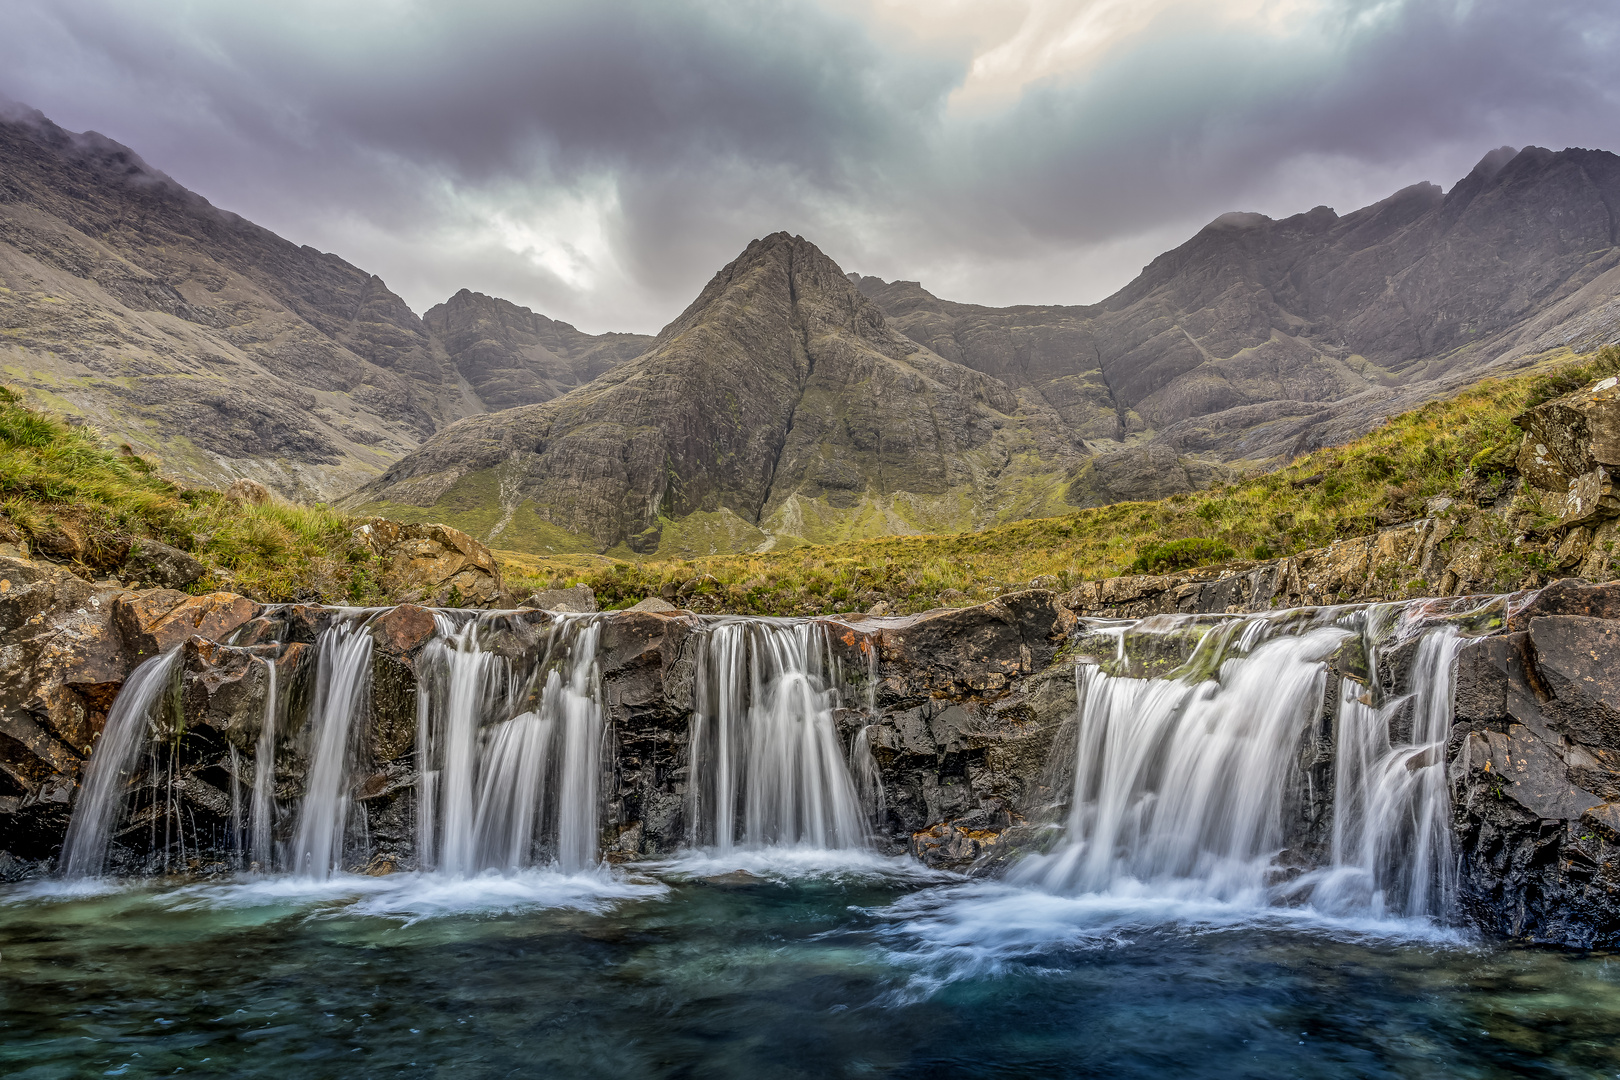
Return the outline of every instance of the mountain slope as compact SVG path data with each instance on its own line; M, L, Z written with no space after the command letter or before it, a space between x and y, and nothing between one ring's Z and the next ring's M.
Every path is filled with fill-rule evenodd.
M1097 458L1097 470L1152 476L1151 457L1203 454L1262 463L1346 440L1389 414L1452 391L1488 370L1508 370L1561 345L1588 349L1620 337L1620 158L1603 151L1495 150L1449 192L1421 183L1343 218L1324 206L1278 222L1257 214L1225 214L1184 244L1156 259L1125 288L1095 306L995 309L938 300L915 283L857 279L902 332L942 355L1040 394L1102 452L1135 436L1151 435L1160 448L1134 447L1124 459ZM1078 500L1109 495L1077 482L1070 491Z
M349 500L351 505L465 523L500 545L526 550L610 549L622 543L637 551L732 550L781 539L832 539L906 531L953 529L1032 513L1056 504L1063 474L1078 461L1075 438L1037 395L1020 395L996 379L936 356L887 326L879 309L859 294L835 263L803 239L780 233L755 242L718 274L642 356L551 402L458 421ZM493 494L501 511L491 520Z
M67 414L84 418L141 449L157 452L167 471L205 481L251 475L296 496L322 497L353 488L449 420L482 407L463 393L450 358L409 308L377 278L333 256L292 244L190 193L124 147L94 133L70 134L32 110L8 107L0 116L0 355L4 378Z
M445 302L428 310L422 318L429 331L443 344L456 370L489 411L548 401L643 353L654 341L649 335L622 333L591 335L505 300L463 289Z

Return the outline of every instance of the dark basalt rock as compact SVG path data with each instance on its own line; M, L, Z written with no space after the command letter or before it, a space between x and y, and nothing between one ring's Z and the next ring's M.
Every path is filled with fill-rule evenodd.
M1620 598L1620 586L1565 585L1550 587L1524 604L1508 622L1523 629L1474 642L1459 652L1454 726L1450 747L1453 800L1461 862L1461 900L1468 919L1493 933L1535 941L1584 947L1620 944L1620 843L1611 825L1620 821L1620 747L1613 648L1620 639L1620 622L1565 611L1608 611Z
M120 570L121 575L126 581L175 590L183 590L203 579L207 573L206 567L190 554L166 544L143 538L133 545Z

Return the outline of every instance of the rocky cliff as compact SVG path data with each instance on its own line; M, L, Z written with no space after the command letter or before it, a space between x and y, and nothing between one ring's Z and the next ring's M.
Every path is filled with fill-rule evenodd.
M887 326L879 309L859 294L836 264L804 239L777 233L753 244L715 276L689 308L660 333L648 352L553 402L462 420L435 436L350 501L382 512L456 521L498 502L500 513L487 535L496 545L534 551L627 549L638 552L707 553L756 547L777 537L828 540L897 532L957 529L1057 507L1062 475L1077 461L1075 438L1045 400L930 352Z
M654 340L648 335L621 333L590 335L505 300L464 289L424 313L423 323L444 346L456 369L489 411L543 402L566 393L645 351Z
M896 327L939 354L1042 396L1098 453L1091 472L1069 489L1077 505L1154 496L1200 482L1185 466L1206 459L1260 462L1346 441L1386 416L1557 347L1589 349L1620 337L1620 255L1614 223L1620 210L1620 157L1602 151L1494 150L1449 191L1421 183L1343 217L1325 206L1282 220L1241 213L1223 215L1186 243L1156 259L1124 289L1094 306L992 308L941 301L915 283L856 278L862 291L880 305Z
M480 406L463 395L451 360L414 313L377 278L331 255L298 246L212 205L142 161L133 151L97 134L68 133L35 112L12 109L0 116L0 317L6 329L0 360L6 380L29 389L37 400L93 423L142 451L155 451L175 474L216 481L247 474L296 497L328 497L374 475L445 422Z

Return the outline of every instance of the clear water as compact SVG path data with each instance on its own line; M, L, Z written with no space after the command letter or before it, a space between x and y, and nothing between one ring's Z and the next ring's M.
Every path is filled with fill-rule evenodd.
M689 858L657 867L567 875L543 870L465 878L408 875L316 881L275 878L163 886L68 883L10 887L0 895L0 1074L19 1077L204 1075L294 1078L434 1075L600 1077L1613 1077L1620 1074L1620 958L1481 945L1410 922L1332 921L1304 911L1264 910L1135 889L1065 898L1010 885L966 882L858 851L820 853L783 849Z

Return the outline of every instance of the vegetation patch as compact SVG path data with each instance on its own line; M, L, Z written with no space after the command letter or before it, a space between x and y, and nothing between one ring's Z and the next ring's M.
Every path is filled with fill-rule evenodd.
M35 553L58 560L89 577L113 575L140 540L156 540L189 552L210 570L193 592L228 589L265 601L328 600L369 603L387 599L374 587L374 555L351 535L355 520L325 505L303 506L277 501L255 506L227 502L217 490L184 486L160 475L157 463L127 447L109 448L93 428L71 425L52 414L27 407L19 392L0 386L0 536L13 543L24 539Z
M697 609L759 614L800 615L864 611L885 600L896 613L981 602L1008 591L1036 586L1066 589L1078 583L1155 567L1155 572L1244 556L1255 560L1286 556L1426 515L1429 501L1446 496L1466 507L1508 498L1550 521L1535 492L1511 488L1508 473L1521 436L1511 419L1537 398L1544 400L1620 369L1620 349L1579 359L1565 350L1526 375L1478 383L1457 395L1390 418L1383 426L1347 444L1306 454L1282 469L1159 501L1119 503L1047 518L1018 521L971 533L885 537L707 558L595 561L534 560L511 575L519 587L592 586L604 606L623 606L656 594ZM1503 589L1515 587L1532 565L1509 554L1496 560ZM701 598L683 589L700 578L714 583ZM1506 551L1508 540L1494 535L1485 539Z
M1236 553L1229 544L1221 540L1208 537L1189 537L1160 543L1150 543L1141 549L1129 568L1131 574L1161 574L1173 571L1224 562L1233 558Z

